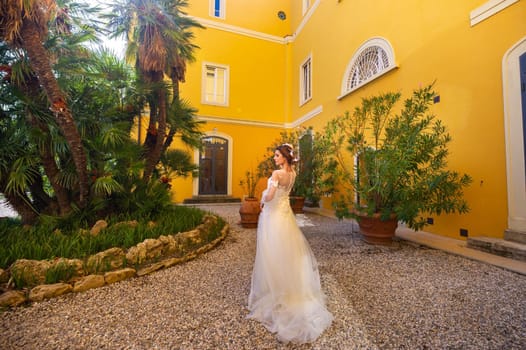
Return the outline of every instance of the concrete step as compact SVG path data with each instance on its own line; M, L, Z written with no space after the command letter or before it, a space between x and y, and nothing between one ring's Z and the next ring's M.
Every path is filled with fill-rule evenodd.
M504 239L510 241L526 244L526 232L515 231L511 230L505 230L504 235Z
M242 199L236 197L221 195L205 195L201 196L194 196L191 198L184 199L183 203L186 204L196 204L219 203L240 203Z
M483 251L497 255L510 258L521 261L526 261L526 244L504 239L501 239L489 237L470 237L467 241L467 247Z

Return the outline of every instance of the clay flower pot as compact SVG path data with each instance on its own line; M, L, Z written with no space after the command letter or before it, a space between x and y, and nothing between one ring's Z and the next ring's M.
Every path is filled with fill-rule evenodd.
M255 228L257 227L259 215L261 211L260 204L259 200L254 197L246 197L242 202L239 212L241 217L241 223L242 227L247 228Z
M387 220L381 220L380 214L373 214L372 216L363 214L356 214L361 234L363 235L364 241L370 244L391 245L398 223L397 217L395 215L391 215Z

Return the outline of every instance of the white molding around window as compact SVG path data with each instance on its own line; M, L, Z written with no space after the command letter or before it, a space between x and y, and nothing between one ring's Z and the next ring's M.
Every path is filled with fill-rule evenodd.
M524 142L522 110L521 93L521 81L520 56L526 54L526 38L525 36L505 53L502 62L504 117L505 132L506 154L508 205L508 229L521 232L526 231L526 187L525 180L526 172Z
M209 15L216 18L225 19L226 17L226 0L209 0Z
M230 66L207 62L203 62L202 69L201 103L203 104L223 106L228 106L229 102L229 67Z
M515 3L520 0L490 0L485 3L474 10L470 14L470 22L471 26L473 26L501 11Z
M227 157L228 163L228 172L227 195L230 196L232 195L232 187L233 177L232 179L233 160L234 138L228 134L218 131L216 127L213 130L204 132L203 138L208 137L220 137L228 141L228 153ZM192 191L193 196L199 196L199 176L194 176L192 182L193 186ZM199 166L200 162L199 158L200 154L199 149L194 149L194 164Z
M391 44L384 38L377 37L368 40L359 47L356 51L347 67L342 80L341 90L341 94L337 99L341 99L347 95L390 71L396 67L394 53Z
M312 99L312 54L309 54L305 60L300 64L299 73L299 104L300 106Z
M302 0L302 15L305 15L309 9L310 8L311 2L310 0Z

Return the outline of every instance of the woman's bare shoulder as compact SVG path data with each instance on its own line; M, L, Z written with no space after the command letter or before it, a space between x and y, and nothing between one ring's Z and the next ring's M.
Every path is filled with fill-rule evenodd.
M278 170L274 170L272 174L272 177L282 178L285 173L286 175L286 171L283 169L276 169Z

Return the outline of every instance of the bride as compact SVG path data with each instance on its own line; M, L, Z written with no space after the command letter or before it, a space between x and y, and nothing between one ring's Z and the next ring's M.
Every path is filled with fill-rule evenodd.
M325 305L325 296L321 289L317 262L305 238L299 228L289 203L289 193L293 186L296 175L292 167L293 161L293 150L291 145L283 144L276 148L273 160L281 168L274 171L268 181L267 189L262 194L262 211L259 218L257 232L257 247L248 305L250 312L248 317L259 321L271 332L276 333L279 340L284 342L305 343L312 342L331 324L333 317Z

